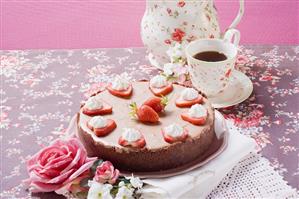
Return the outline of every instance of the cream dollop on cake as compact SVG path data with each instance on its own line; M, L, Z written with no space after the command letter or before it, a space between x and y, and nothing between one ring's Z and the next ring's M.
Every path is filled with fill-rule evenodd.
M84 107L91 110L97 109L101 109L103 107L103 103L95 96L91 97L85 102L85 103Z
M167 78L161 75L156 75L158 76L154 76L150 81L150 86L157 88L161 88L166 86L168 85Z
M183 135L184 131L183 127L175 123L174 123L170 125L165 127L164 130L165 134L172 137L176 138L177 137L181 137Z
M207 116L207 109L203 106L199 104L196 104L194 105L189 109L188 114L190 117L196 118L205 117Z
M111 87L116 90L120 91L123 90L127 90L129 88L130 84L128 80L124 78L117 76L119 77L116 77L112 83Z
M199 96L198 91L197 91L193 88L186 88L182 91L181 95L182 99L189 101L193 100L197 98Z
M130 143L133 142L137 141L138 140L142 137L141 133L137 130L133 128L124 128L122 134L122 138Z
M106 126L107 126L107 119L101 116L95 116L91 118L88 123L90 123L88 124L94 128L102 128Z

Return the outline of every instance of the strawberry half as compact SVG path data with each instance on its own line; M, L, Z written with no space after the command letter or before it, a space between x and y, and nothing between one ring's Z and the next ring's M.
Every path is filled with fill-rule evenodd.
M169 143L172 143L180 141L185 141L187 139L188 135L188 131L185 127L184 129L184 131L182 135L183 136L177 137L173 137L166 134L163 128L162 129L162 133L165 141Z
M173 89L173 85L170 81L168 84L169 85L159 88L157 88L150 85L149 87L152 93L155 95L161 97L159 96L164 96L170 93L170 91L171 93Z
M126 147L129 146L135 148L143 148L146 144L144 137L141 138L136 141L132 142L129 143L127 140L123 139L123 137L120 137L118 141L118 143L122 146Z
M113 131L117 126L114 120L110 119L107 119L107 125L105 127L99 128L95 128L88 123L90 122L87 122L87 127L95 133L98 137L102 137L107 135Z
M87 115L90 116L103 115L107 114L111 114L112 112L112 106L105 102L103 102L103 107L99 109L95 109L91 110L83 106L83 108L82 112Z
M207 116L200 117L198 118L191 117L187 114L189 113L185 113L181 114L181 117L183 120L195 125L203 125L207 122L206 121Z
M197 98L192 100L185 100L181 98L183 97L179 97L177 98L175 103L177 107L183 108L184 107L190 107L195 104L199 104L203 102L203 96L199 94Z
M130 104L131 111L130 114L132 116L137 116L138 120L142 122L146 122L155 123L159 121L159 116L155 110L149 106L147 105L142 105L139 109L137 106L136 102L134 102Z
M152 108L158 113L164 111L165 108L168 103L168 101L169 101L167 97L163 96L164 97L154 97L156 96L152 97L145 101L143 104L144 105L150 106Z
M133 88L131 84L129 86L126 90L116 90L112 88L112 84L110 84L107 86L107 90L113 95L119 97L126 98L131 96L132 94Z

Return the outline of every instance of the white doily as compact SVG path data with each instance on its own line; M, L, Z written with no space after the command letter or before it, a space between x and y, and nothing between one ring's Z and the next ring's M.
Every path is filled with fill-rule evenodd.
M233 169L221 182L212 192L207 198L297 198L298 196L295 189L292 189L274 169L270 164L270 162L259 154L255 154L251 154L243 160L236 166Z
M271 166L269 161L265 158L260 155L261 154L252 153L242 160L239 164L235 166L232 170L209 195L208 198L299 198L296 190L289 186L286 181L284 181L282 176ZM226 121L228 127L230 132L239 132L242 130L233 125L232 121Z

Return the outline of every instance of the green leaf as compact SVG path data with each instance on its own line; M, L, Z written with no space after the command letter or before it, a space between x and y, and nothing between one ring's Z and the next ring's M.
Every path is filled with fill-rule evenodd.
M112 186L114 187L110 190L110 194L114 197L117 195L119 187L117 186Z
M78 198L87 198L87 196L88 192L84 191L86 192L79 192L75 194L75 197Z
M173 75L169 76L167 76L167 81L172 81L177 79L177 77Z
M161 73L160 75L166 77L166 80L169 81L176 80L177 78L174 74L172 75L166 75L165 73Z
M117 179L120 181L122 181L126 184L130 184L130 179L128 179L123 176L122 176Z
M136 116L137 110L138 110L137 103L135 102L133 102L129 105L131 110L129 113L129 115L133 118L137 117Z
M81 183L79 183L81 187L83 187L88 188L89 186L88 185L88 181L93 179L90 177L86 177L88 178L84 178L79 182Z
M167 78L168 76L164 73L160 73L160 75Z
M164 95L161 96L162 100L161 98L161 103L164 107L168 105L169 100L167 96L162 96Z

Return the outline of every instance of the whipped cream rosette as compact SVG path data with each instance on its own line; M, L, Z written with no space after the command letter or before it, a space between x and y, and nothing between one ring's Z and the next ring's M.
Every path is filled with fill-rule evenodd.
M110 119L107 119L101 116L93 116L87 123L87 127L95 133L98 137L102 137L107 135L113 131L117 126L114 120Z
M173 90L173 86L171 81L170 83L167 78L168 77L166 77L162 75L157 75L152 78L151 79L149 83L149 87L153 94L160 97L168 94Z
M117 76L107 87L107 89L112 95L123 98L127 98L131 96L133 91L133 89L132 85L125 77Z
M185 128L175 123L172 124L167 126L162 129L162 133L165 141L169 143L173 143L179 141L185 141L188 136L188 130Z
M141 148L145 146L145 140L143 136L137 129L131 128L124 128L122 132L122 134L120 138L119 139L119 144L125 147Z
M86 101L83 107L83 113L90 116L100 115L111 114L112 112L112 106L98 97L96 96L92 96Z
M176 106L181 108L186 107L190 107L195 104L199 104L202 103L203 99L203 97L198 91L193 88L185 88L181 93L179 97L176 100Z
M192 124L197 125L204 125L206 122L207 117L208 113L207 109L202 105L200 104L195 104L187 111L189 112L181 114L181 118L186 121Z

